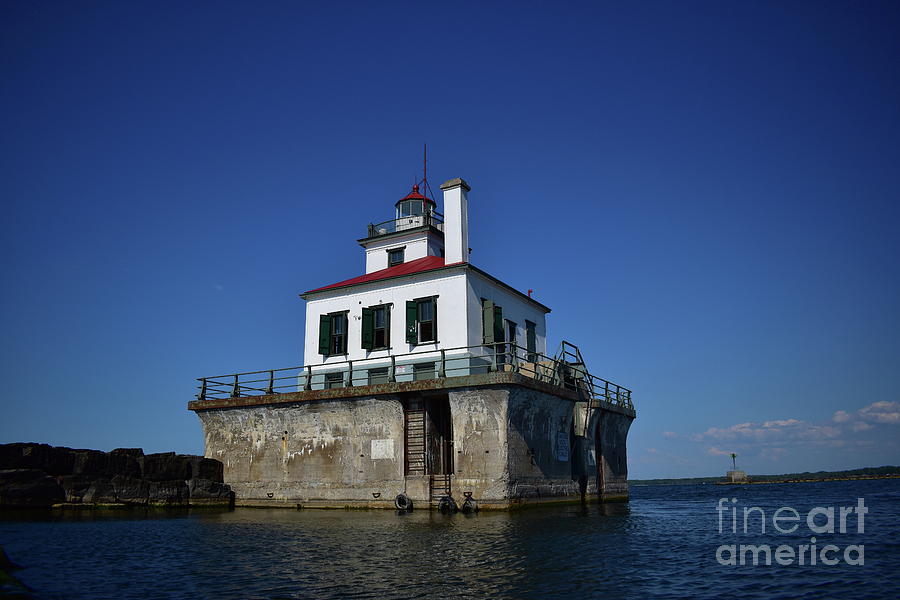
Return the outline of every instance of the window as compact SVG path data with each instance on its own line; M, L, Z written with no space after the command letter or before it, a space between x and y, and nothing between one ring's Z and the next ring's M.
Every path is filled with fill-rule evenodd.
M432 342L436 340L435 331L435 320L434 299L429 299L418 302L418 339L419 343L428 342Z
M536 324L527 320L525 321L526 329L526 349L528 353L528 362L536 362Z
M374 309L374 348L387 348L389 344L388 315L388 307L382 306Z
M388 250L388 267L395 266L404 263L404 248L400 248L396 249Z
M423 343L436 342L437 338L436 297L432 297L406 302L407 324L407 342L414 345Z
M428 363L418 363L413 365L413 376L414 381L433 379L435 378L435 362L430 362Z
M362 311L362 348L367 350L386 349L390 346L390 305L381 305L364 309Z
M342 372L330 372L325 374L325 388L327 389L340 388L344 387L344 377Z
M423 202L420 200L408 200L400 203L399 212L398 217L405 217L422 215L423 211Z
M346 354L347 350L347 311L320 316L319 341L319 353L328 356Z
M368 373L369 379L369 385L375 385L377 384L388 383L389 375L389 371L388 367L381 367L369 369Z

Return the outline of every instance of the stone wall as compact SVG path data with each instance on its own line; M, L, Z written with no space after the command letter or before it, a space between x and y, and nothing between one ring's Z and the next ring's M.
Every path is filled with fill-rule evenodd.
M507 424L509 390L503 388L471 387L450 391L449 398L453 429L455 457L455 472L453 478L453 495L460 499L464 492L472 492L472 497L483 503L504 503L509 497L509 453Z
M196 409L205 431L206 455L224 463L224 478L236 491L238 504L308 506L392 506L397 493L406 493L418 505L428 500L428 476L404 476L403 398L447 397L452 421L454 471L451 492L459 501L467 491L483 506L503 507L538 502L597 498L599 488L604 499L627 499L626 436L633 416L609 411L592 410L585 437L574 435L576 425L585 434L583 422L575 419L576 398L527 385L495 384L459 386L448 389L419 389L412 391L397 383L398 392L365 396L366 388L347 389L348 397L333 397L338 390L328 390L328 397L312 391L308 400L290 402L281 397L239 400L244 404ZM602 443L594 441L599 431Z
M529 500L566 496L579 497L577 481L573 479L572 464L572 437L573 401L526 388L510 389L508 427L510 480L508 497Z
M628 496L627 469L627 436L633 417L607 410L602 410L597 414L598 422L596 427L599 437L600 459L599 472L600 477L599 486L601 500L607 501L622 500L627 500Z
M264 501L299 503L318 501L392 502L404 485L403 424L402 404L397 396L384 396L312 401L285 405L266 405L234 409L218 409L197 412L204 427L206 455L223 462L225 479L235 491L239 502Z

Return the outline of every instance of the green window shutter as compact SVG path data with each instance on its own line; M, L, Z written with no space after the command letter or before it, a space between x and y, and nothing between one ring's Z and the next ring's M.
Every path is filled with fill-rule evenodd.
M343 319L343 332L344 330L342 349L342 353L346 355L348 348L349 330L349 326L348 319L349 311L340 316L341 319Z
M325 355L329 355L331 335L331 317L328 315L320 315L319 336L319 353Z
M362 308L362 325L361 342L362 348L370 350L374 348L374 310L369 308Z
M412 344L417 344L417 321L418 317L417 302L413 301L406 301L406 342Z
M482 304L483 322L483 344L493 344L495 340L494 311L494 303L489 300L483 300Z
M493 310L493 332L494 342L497 343L503 342L505 339L504 322L502 313L502 309L500 306L494 305Z
M526 320L526 338L527 350L531 353L536 351L536 325Z

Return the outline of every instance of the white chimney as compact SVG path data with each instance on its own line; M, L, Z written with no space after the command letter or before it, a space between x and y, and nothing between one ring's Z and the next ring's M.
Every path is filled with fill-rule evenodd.
M469 247L468 242L467 193L471 188L462 178L454 178L440 185L444 196L444 232L445 264L468 262Z

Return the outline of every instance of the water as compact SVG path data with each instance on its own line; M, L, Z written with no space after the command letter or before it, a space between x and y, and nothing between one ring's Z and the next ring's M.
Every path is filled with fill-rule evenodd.
M486 598L549 598L594 597L623 598L896 598L900 565L900 480L737 486L669 486L633 487L630 504L532 509L515 513L481 513L475 516L430 514L420 510L403 515L385 511L313 511L242 509L231 512L70 513L63 517L5 514L0 519L0 542L13 560L27 567L15 574L43 599L160 598L252 599L257 598ZM864 565L838 564L721 566L715 558L721 544L809 544L810 532L803 522L795 535L772 534L771 514L782 505L794 508L803 516L815 506L855 506L861 496L868 508L864 533L856 533L856 515L849 517L846 533L816 535L818 546L864 544ZM750 534L731 534L730 512L723 515L724 534L718 532L717 500L723 496L739 498L738 507L757 505L768 512L767 535L760 535L758 520L750 520Z

